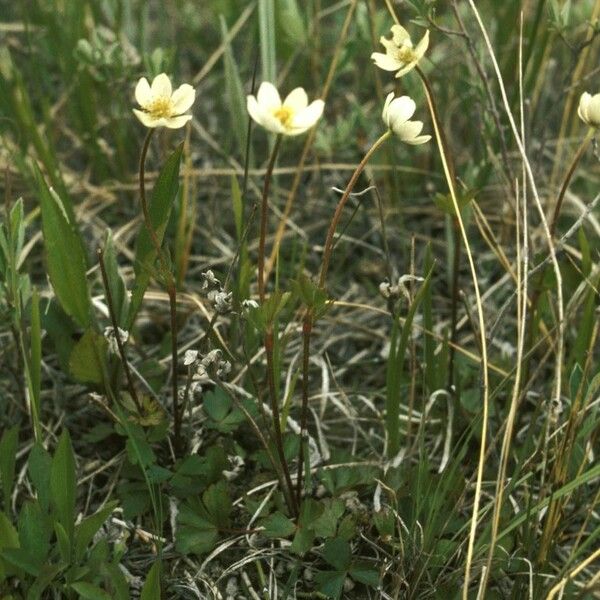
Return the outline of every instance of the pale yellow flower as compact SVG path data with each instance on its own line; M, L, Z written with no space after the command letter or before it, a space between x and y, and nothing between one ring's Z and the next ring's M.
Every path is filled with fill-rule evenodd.
M253 120L271 132L288 136L293 136L301 134L313 127L320 118L323 112L324 106L323 100L318 99L309 104L307 95L304 89L299 87L290 92L283 102L276 88L270 82L263 82L260 86L256 97L252 95L247 95L247 109Z
M371 58L379 68L388 71L397 71L396 76L398 78L406 74L416 66L427 50L429 43L429 30L426 31L423 37L418 43L416 47L413 46L409 33L401 26L396 24L391 29L392 37L391 41L381 36L380 43L386 48L386 53L372 53Z
M590 93L586 92L581 95L578 111L579 116L588 126L595 128L600 128L600 93L592 96Z
M133 109L134 113L145 126L150 128L163 127L174 129L183 127L193 116L189 114L185 114L191 107L195 99L195 90L190 84L183 84L173 92L171 82L168 76L163 73L153 79L151 86L146 78L141 78L136 85L135 97L142 110Z
M431 139L431 135L420 135L424 124L420 121L413 121L409 120L414 114L416 107L415 103L409 96L402 96L395 99L393 91L387 97L384 106L382 116L383 120L387 127L391 130L404 142L408 144L415 145L423 144L427 142Z

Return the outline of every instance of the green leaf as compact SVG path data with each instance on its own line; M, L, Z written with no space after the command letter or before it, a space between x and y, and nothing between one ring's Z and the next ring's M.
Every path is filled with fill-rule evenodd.
M427 293L433 271L433 266L425 278L415 296L408 310L405 321L399 332L400 325L398 319L394 319L392 331L386 377L386 418L385 423L388 440L388 457L392 458L397 455L400 447L400 432L399 419L401 399L401 378L404 368L405 357L412 328L413 320L421 302Z
M60 522L56 521L54 523L54 530L56 535L56 539L59 552L62 559L67 564L71 562L72 551L72 547L71 540L68 534L63 526Z
M71 587L74 591L78 593L80 598L87 600L111 600L112 596L105 591L99 587L93 584L85 582L72 583Z
M12 547L0 550L0 556L11 565L35 577L39 575L40 571L40 567L32 558L28 551L21 548L16 548Z
M86 276L86 260L83 244L75 223L70 216L58 194L53 189L48 187L40 172L36 170L39 191L42 220L42 228L47 258L48 273L55 293L62 307L81 327L88 327L92 321L91 301Z
M236 176L232 174L231 181L231 192L235 225L237 238L238 242L241 241L243 234L243 202L241 190Z
M378 571L374 569L366 563L358 562L352 564L349 570L349 574L351 578L359 582L374 588L378 588L380 581L380 575Z
M176 549L183 554L193 553L198 554L203 554L209 552L214 546L219 536L218 530L215 524L197 513L192 507L184 504L180 508L177 518Z
M19 535L10 520L4 512L0 512L0 548L19 548Z
M274 0L258 0L258 7L259 29L259 38L261 58L262 76L263 81L276 81L276 36L275 7Z
M239 153L242 157L246 151L247 128L242 125L248 121L248 117L246 109L246 99L238 66L235 59L228 36L228 32L226 22L222 14L220 15L221 31L224 49L224 54L223 52L225 84L231 122L234 126L231 129L235 135ZM234 180L237 185L237 178L232 175L232 187ZM238 240L240 237L240 231L238 228ZM238 227L238 222L236 218L236 230ZM234 197L234 209L235 207L235 195Z
M52 460L51 456L39 442L34 444L28 458L28 472L34 487L37 492L37 497L42 509L46 512L48 511L50 502L50 476Z
M16 425L5 431L0 440L0 479L2 484L2 488L4 501L4 506L7 512L10 510L11 498L15 469L16 459L16 454L18 446L19 427Z
M288 518L280 512L276 512L263 520L261 524L265 529L263 533L268 537L273 538L285 538L291 535L296 529L295 524Z
M326 541L323 550L323 557L331 566L340 571L344 571L349 568L351 559L351 550L349 542L340 538L334 538Z
M41 568L39 573L36 579L29 589L27 595L27 600L39 600L42 596L42 594L57 576L62 571L66 568L66 565L62 563L56 564L44 564Z
M157 560L153 564L149 572L141 592L140 600L161 600L161 586L160 581L161 565L161 561Z
M229 527L229 515L231 511L231 503L226 482L220 481L207 489L202 496L202 502L195 501L181 505L178 515L178 521L176 547L180 552L202 554L210 551L216 543L219 537L219 528Z
M244 413L236 407L233 407L233 402L230 396L220 388L216 388L205 394L202 405L204 410L211 419L207 422L207 427L216 429L224 433L228 433L234 431L245 419Z
M179 170L183 147L181 143L168 159L163 167L155 184L148 207L151 223L158 239L162 243L166 228L170 217L173 204L179 188ZM134 269L136 277L131 299L126 329L130 330L143 300L144 294L150 280L151 274L154 270L154 263L157 257L155 249L145 223L142 223L136 240Z
M33 424L36 440L41 440L42 433L40 421L41 405L40 401L41 391L41 325L39 305L39 294L36 288L31 296L31 316L30 339L30 347L29 354L26 358L26 376L31 399Z
M316 581L318 591L325 595L326 597L336 599L340 597L343 590L343 586L346 576L346 572L332 571L327 571L325 572L319 572L315 574L315 583Z
M314 522L313 528L317 536L325 538L334 536L336 532L338 521L344 511L344 504L341 500L335 499L328 499L323 501L324 509L323 513Z
M278 24L280 29L293 47L303 46L306 42L306 27L298 6L297 0L281 0L278 4Z
M211 485L204 493L202 497L203 503L211 517L211 520L218 526L227 526L232 506L226 481L220 481L215 484Z
M75 528L75 560L78 561L82 559L87 548L91 542L94 536L117 506L119 502L113 501L108 503L94 514L83 519Z
M84 334L76 344L72 350L69 362L69 368L72 376L77 380L81 382L100 384L104 381L103 375L108 345L107 341L101 334L90 328Z
M129 306L129 299L123 278L120 273L111 231L107 229L104 244L103 258L114 311L118 326L125 328Z
M302 555L309 551L312 547L315 538L314 525L315 521L320 517L324 510L324 505L320 502L309 498L303 502L296 533L293 541L291 547L292 552Z
M76 492L76 482L75 459L68 431L64 428L52 461L50 472L50 491L52 503L58 523L64 528L69 543L73 541Z
M40 569L46 561L50 548L50 538L52 534L52 530L51 523L47 515L41 509L39 502L27 500L24 504L20 512L18 525L19 533L20 546L29 556L32 562Z

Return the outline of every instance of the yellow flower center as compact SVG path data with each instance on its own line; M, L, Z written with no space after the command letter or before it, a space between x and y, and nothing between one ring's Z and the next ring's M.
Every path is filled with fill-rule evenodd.
M166 118L172 116L172 103L170 97L160 96L152 100L147 106L146 109L153 117L158 118Z
M289 127L293 118L294 114L292 109L288 107L282 106L274 111L274 115L280 122L284 127Z
M403 46L397 49L397 59L403 63L407 64L416 60L416 54L413 49L407 46Z

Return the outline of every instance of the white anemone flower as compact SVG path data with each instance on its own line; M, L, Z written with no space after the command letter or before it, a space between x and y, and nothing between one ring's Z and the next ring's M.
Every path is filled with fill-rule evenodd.
M392 37L391 41L381 36L380 43L386 48L386 53L372 53L371 57L375 64L380 68L387 71L397 71L396 76L397 78L401 77L413 69L421 59L427 50L429 43L429 30L426 31L423 37L414 48L409 34L402 26L395 24L391 29Z
M416 106L415 102L408 96L402 96L395 99L393 91L387 97L384 106L382 116L384 122L388 128L400 138L403 142L413 145L418 145L426 143L431 139L431 135L420 135L424 124L420 121L413 121L409 120L415 112Z
M195 89L190 85L185 83L173 92L171 81L165 73L156 76L150 85L147 79L143 77L138 82L135 89L135 97L142 110L133 109L134 113L145 126L150 128L165 127L172 129L182 128L193 116L189 114L185 114L191 107L195 99Z
M586 92L581 95L578 111L579 117L589 126L595 128L600 128L600 93L592 96L590 93Z
M323 100L318 99L309 104L307 95L304 89L299 87L290 92L283 102L275 86L268 82L264 82L260 85L256 97L252 95L247 95L247 109L253 120L266 129L271 132L288 136L293 136L301 134L313 127L322 115L324 107Z

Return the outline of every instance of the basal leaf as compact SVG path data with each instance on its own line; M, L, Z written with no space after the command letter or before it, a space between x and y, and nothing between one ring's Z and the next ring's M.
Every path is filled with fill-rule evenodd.
M73 539L76 495L76 482L75 459L68 431L64 428L52 461L50 473L50 491L52 504L58 522L64 529L70 543Z
M42 228L47 258L48 273L55 293L62 307L82 328L90 325L92 321L91 301L86 276L86 259L83 244L75 223L70 216L58 194L51 188L49 188L38 169L37 176L42 218Z
M140 600L161 600L161 587L160 583L161 563L158 559L153 564L149 572L141 592Z

